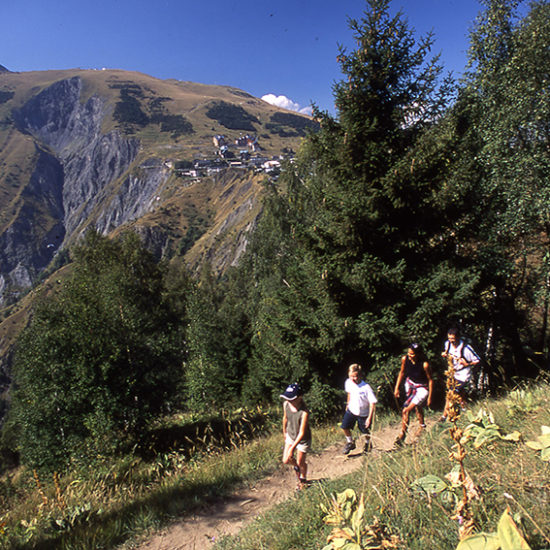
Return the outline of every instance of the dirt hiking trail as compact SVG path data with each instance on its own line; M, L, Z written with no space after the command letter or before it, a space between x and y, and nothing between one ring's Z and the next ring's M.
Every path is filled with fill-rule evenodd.
M234 535L249 522L262 513L276 504L295 495L296 478L292 468L282 465L273 474L237 491L231 495L209 505L189 516L183 517L145 541L131 547L137 550L207 550L213 547L216 540L225 535ZM346 456L342 454L343 441L325 449L321 452L308 454L308 477L311 484L345 475L359 468L363 463L363 444L359 439L357 448ZM391 450L399 431L399 426L391 426L374 432L372 437L373 449L367 455L371 460L381 453ZM406 443L413 443L418 424L412 423Z

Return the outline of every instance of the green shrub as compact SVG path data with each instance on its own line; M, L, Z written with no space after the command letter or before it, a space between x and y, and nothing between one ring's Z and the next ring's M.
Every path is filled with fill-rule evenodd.
M335 389L329 385L322 383L318 377L314 375L310 388L304 397L311 414L312 423L320 423L332 420L342 412L345 399L345 395L343 391Z
M113 116L116 121L123 124L134 124L140 126L145 126L149 123L149 119L141 108L141 104L136 98L132 96L128 90L124 88L121 90L120 97L120 101L116 103Z
M13 98L14 94L14 92L10 91L0 91L0 104L5 103Z
M194 133L193 125L186 118L181 115L159 114L154 114L151 118L151 122L160 124L160 128L161 132L171 132L174 139L182 135L188 135Z

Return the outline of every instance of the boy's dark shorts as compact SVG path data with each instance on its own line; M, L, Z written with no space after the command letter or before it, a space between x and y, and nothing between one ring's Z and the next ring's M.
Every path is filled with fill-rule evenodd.
M470 380L463 381L459 381L455 379L455 393L459 393L467 390L469 385Z
M370 427L368 428L364 425L368 417L363 417L357 416L352 413L347 409L344 414L343 419L341 424L341 428L344 429L352 430L357 422L358 429L361 433L366 434L370 432Z

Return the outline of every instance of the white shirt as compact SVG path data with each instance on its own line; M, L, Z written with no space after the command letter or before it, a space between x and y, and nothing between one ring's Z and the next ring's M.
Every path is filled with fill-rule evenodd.
M464 382L468 381L471 375L471 366L464 366L460 363L460 359L463 358L469 363L475 363L479 362L479 358L472 348L461 339L456 347L447 340L445 344L445 349L452 358L455 371L455 379L460 382Z
M359 384L354 383L351 379L348 378L345 383L345 391L349 394L348 409L351 413L357 416L368 416L370 404L374 404L377 403L377 399L370 385L364 381L360 381Z

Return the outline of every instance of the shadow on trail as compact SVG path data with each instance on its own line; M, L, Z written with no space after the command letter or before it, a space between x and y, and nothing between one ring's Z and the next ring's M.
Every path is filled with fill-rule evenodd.
M123 543L144 524L160 528L176 516L189 515L212 504L216 499L225 498L243 481L245 477L235 474L211 481L196 482L183 479L178 486L169 488L155 487L149 495L119 506L116 510L102 513L95 513L67 530L62 530L52 522L51 530L39 539L13 546L14 550L45 550L64 549L95 550L101 548L112 548ZM143 460L150 461L161 455L175 450L187 458L200 454L240 446L244 443L264 434L271 419L268 413L244 414L236 419L220 418L153 430L146 434L137 453Z
M223 485L217 480L209 482L189 483L182 481L180 486L168 489L158 489L153 494L122 506L118 510L94 516L91 520L73 527L71 531L47 536L40 540L15 546L14 550L49 550L65 548L78 548L82 550L95 550L101 548L112 548L126 541L135 528L143 524L143 518L147 519L148 524L152 524L158 529L176 515L188 515L210 505L218 499L228 496L242 480L239 475L224 479ZM200 502L196 495L201 495Z

